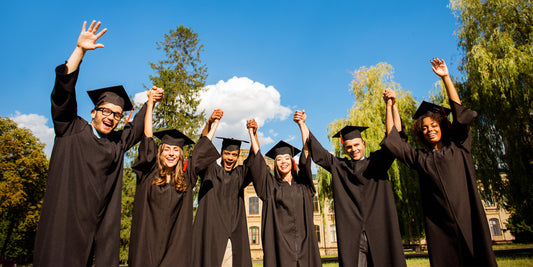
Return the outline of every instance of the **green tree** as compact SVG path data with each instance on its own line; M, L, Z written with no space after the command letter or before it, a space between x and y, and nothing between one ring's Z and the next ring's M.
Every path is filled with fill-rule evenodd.
M354 95L354 104L346 117L335 120L328 125L328 136L331 141L333 135L346 125L357 125L370 127L361 134L366 143L365 155L369 156L370 152L380 149L379 145L385 134L385 104L382 98L382 94L387 87L396 91L397 101L406 133L410 134L411 117L415 110L415 101L409 93L401 89L400 85L393 81L393 67L386 63L379 63L375 66L362 67L353 72L354 79L351 84L351 90ZM420 202L418 179L418 174L396 160L388 171L396 203L402 236L407 241L415 240L423 235L423 220ZM331 197L331 178L326 171L319 169L318 175L320 179L319 195L322 201L326 197ZM337 139L332 143L335 156L340 157L345 156L341 143Z
M166 54L166 59L158 61L158 63L150 63L152 69L157 72L157 76L150 76L150 79L154 85L163 88L165 92L163 100L157 106L157 111L154 112L154 129L161 128L176 128L183 132L194 140L198 136L197 131L205 121L205 113L198 111L198 106L200 102L199 94L204 90L205 80L207 77L207 67L201 64L200 54L203 50L203 45L201 44L197 33L186 27L181 25L175 30L171 30L165 37L163 42L157 42L158 49L163 49Z
M529 0L450 0L450 6L460 23L457 32L460 49L464 50L460 69L466 78L457 87L465 105L479 113L473 125L473 155L477 170L478 177L484 185L482 192L486 198L493 198L504 204L511 214L508 227L515 236L517 241L533 241L533 185L532 181L533 147L532 129L533 123L533 74L533 2ZM507 179L502 179L502 172L506 173Z
M174 30L170 30L168 34L164 34L164 41L156 42L158 49L165 51L165 59L155 63L149 62L151 67L157 74L149 77L154 86L164 88L165 92L163 100L155 105L154 112L154 130L173 128L178 129L195 141L199 136L198 132L205 121L205 113L197 110L200 100L199 95L204 89L207 76L207 67L201 63L200 57L203 47L197 33L184 26L179 26ZM137 156L138 144L128 151L125 159L126 165L123 172L124 180L122 189L121 240L120 260L125 263L128 258L129 241L136 183L136 176L130 165ZM193 192L196 198L199 183L198 182ZM188 156L188 149L184 147L184 152ZM138 102L135 109L139 110L140 106Z
M0 254L16 260L20 263L30 263L33 255L33 246L46 184L48 161L44 152L44 145L27 129L18 128L16 123L8 118L0 117L0 222Z

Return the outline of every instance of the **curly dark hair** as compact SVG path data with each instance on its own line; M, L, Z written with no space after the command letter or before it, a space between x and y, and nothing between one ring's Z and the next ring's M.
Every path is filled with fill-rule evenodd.
M441 140L444 144L448 144L450 140L449 138L450 124L448 120L443 114L439 113L432 113L428 116L422 116L415 120L413 123L412 131L418 143L430 150L434 149L433 148L432 144L427 141L424 136L422 127L423 123L423 119L429 117L438 123L440 127L441 131Z
M164 149L165 144L160 144L158 150L157 159L157 163L159 170L159 176L156 176L151 184L161 186L167 184L166 179L166 175L171 175L173 181L175 185L175 191L182 192L186 191L188 185L185 183L184 178L183 163L184 165L184 154L182 148L179 149L180 153L179 152L178 163L173 167L175 168L169 169L164 167L161 161L161 155Z

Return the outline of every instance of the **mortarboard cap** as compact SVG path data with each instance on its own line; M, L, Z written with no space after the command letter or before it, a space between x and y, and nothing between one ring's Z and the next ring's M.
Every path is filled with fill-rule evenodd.
M133 109L133 106L122 84L117 86L108 87L94 90L87 91L88 94L95 106L98 106L105 102L114 104L119 106L125 111L129 111Z
M171 145L178 146L182 148L186 145L192 144L196 143L193 141L188 137L179 131L175 129L168 129L166 130L159 131L154 133L154 135L160 139L162 144L166 144Z
M298 154L300 150L287 143L283 141L279 141L273 148L268 151L265 155L273 159L275 159L277 155L281 155L288 154L292 156L290 157L293 157Z
M231 151L239 150L242 142L249 143L248 141L231 138L220 137L216 137L223 140L222 143L222 150L226 150Z
M436 105L435 104L424 101L423 101L418 108L415 113L413 117L415 120L421 117L426 117L433 113L439 113L445 115L443 116L448 116L448 115L451 111L451 110L442 106Z
M341 139L341 143L344 143L345 140L349 140L358 138L362 138L361 136L361 132L362 132L368 128L369 127L355 126L346 126L343 128L332 137L336 138L340 138Z

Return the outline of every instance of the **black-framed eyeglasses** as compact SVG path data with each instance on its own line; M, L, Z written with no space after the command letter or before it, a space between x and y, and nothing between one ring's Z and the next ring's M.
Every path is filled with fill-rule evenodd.
M122 112L114 112L110 109L109 108L99 107L100 108L95 108L95 110L103 112L102 113L102 115L107 117L111 115L113 115L113 118L118 121L119 120L123 117L123 116Z

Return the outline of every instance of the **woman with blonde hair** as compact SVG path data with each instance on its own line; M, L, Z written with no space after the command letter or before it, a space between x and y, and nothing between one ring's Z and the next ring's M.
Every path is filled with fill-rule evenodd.
M137 158L131 167L137 175L137 183L134 204L129 255L129 265L146 267L153 266L191 266L192 242L193 189L196 183L199 170L204 169L218 158L216 149L211 142L216 126L204 137L199 140L188 160L184 156L183 147L194 143L193 141L176 129L171 129L152 133L152 112L154 103L149 94L149 98L145 120L145 135L141 141ZM158 148L153 139L152 134L162 140ZM217 119L215 125L219 124Z

